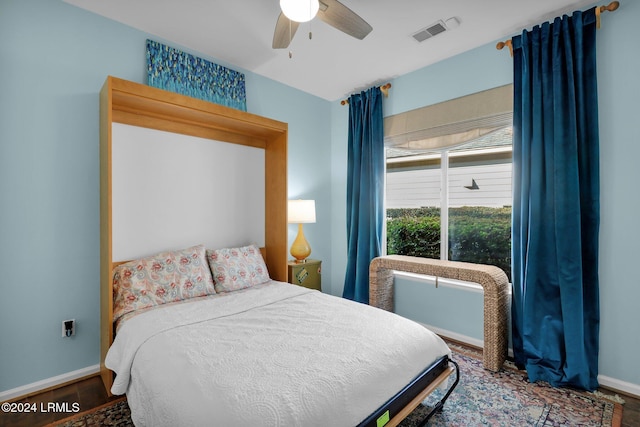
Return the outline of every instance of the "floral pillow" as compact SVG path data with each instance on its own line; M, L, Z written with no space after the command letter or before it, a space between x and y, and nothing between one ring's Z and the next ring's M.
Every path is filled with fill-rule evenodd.
M213 250L207 250L207 259L213 275L215 288L216 292L230 292L270 281L270 279L267 268L259 249L256 245L250 245L244 247Z
M114 269L113 278L114 312L114 321L125 314L137 310L190 298L214 294L215 290L212 277L206 259L206 250L203 244L186 249L166 252L122 264Z

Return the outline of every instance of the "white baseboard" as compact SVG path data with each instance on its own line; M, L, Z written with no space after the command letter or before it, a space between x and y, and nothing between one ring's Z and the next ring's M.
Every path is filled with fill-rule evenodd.
M100 372L100 364L91 366L39 381L12 389L0 392L0 402L2 402L41 391L42 390L59 385L84 377Z
M635 397L640 398L640 385L627 382L614 378L602 375L598 375L598 381L601 386L612 390L630 395ZM482 348L484 347L484 341L457 333L429 325L421 323L422 325L439 335L467 344ZM511 348L509 348L508 353L510 357L513 357L513 352Z
M451 339L457 341L477 347L482 348L484 347L484 341L479 339L474 338L454 332L423 323L417 322L428 329L437 334Z
M484 341L482 340L471 337L447 330L419 322L417 322L437 334L451 339L457 341L477 347L484 348ZM513 352L512 348L508 348L508 356L513 357Z
M598 381L600 386L615 391L627 394L640 399L640 385L627 382L617 379L601 375L598 375Z

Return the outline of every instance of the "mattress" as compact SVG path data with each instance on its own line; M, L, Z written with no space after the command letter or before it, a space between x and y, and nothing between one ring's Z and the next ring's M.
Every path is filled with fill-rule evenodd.
M450 355L450 350L438 336L416 323L391 313L351 301L281 282L270 283L208 298L199 298L190 303L162 306L129 319L122 324L104 363L117 374L112 389L113 394L126 394L134 423L138 426L197 426L201 425L240 426L356 426L443 356Z

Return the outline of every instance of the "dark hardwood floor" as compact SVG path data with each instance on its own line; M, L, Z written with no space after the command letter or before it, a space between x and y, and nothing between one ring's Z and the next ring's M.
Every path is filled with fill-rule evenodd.
M34 413L28 413L16 414L0 412L0 427L38 427L67 417L74 414L67 413L45 412L39 411L42 403L45 409L50 402L66 403L69 408L73 409L72 405L77 402L80 412L99 406L112 400L119 399L116 397L108 398L100 377L94 376L62 387L22 399L16 402L35 404L38 410ZM640 399L624 395L620 395L625 401L622 423L622 427L640 427ZM605 390L601 390L605 393L610 393Z
M623 427L635 427L640 426L640 399L625 395L621 394L620 395L625 401L623 412L622 424L620 425ZM604 392L608 392L605 389Z
M68 417L78 412L82 412L97 407L110 401L118 399L118 395L109 399L100 376L97 375L80 381L15 401L17 403L28 403L32 409L34 403L36 412L10 413L0 412L0 427L39 427ZM58 413L55 408L47 410L50 402L63 404L58 407Z

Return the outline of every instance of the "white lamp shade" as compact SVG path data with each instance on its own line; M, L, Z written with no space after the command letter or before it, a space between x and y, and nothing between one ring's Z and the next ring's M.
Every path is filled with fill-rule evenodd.
M288 200L288 223L316 223L315 200Z
M314 18L319 9L319 0L280 0L280 7L285 16L291 20L297 22L307 22Z

